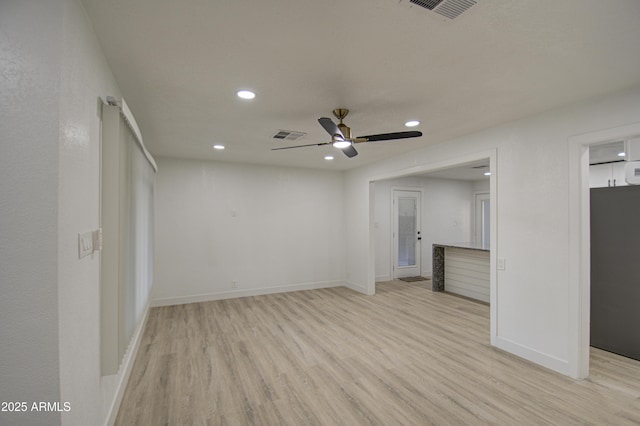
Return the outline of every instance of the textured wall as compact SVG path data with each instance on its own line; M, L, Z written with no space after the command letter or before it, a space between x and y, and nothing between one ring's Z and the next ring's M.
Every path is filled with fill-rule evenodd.
M69 411L14 413L0 412L0 424L41 425L95 425L104 423L123 376L100 377L99 363L99 254L78 260L77 234L99 227L99 155L100 133L99 96L120 94L82 6L78 0L53 0L45 2L10 0L0 2L0 63L2 71L0 83L0 133L2 137L0 148L0 342L0 401L68 403Z
M155 281L152 297L156 303L174 303L343 284L345 248L344 231L343 176L341 172L334 172L161 158L158 163L159 167L156 184L156 240Z
M9 0L0 2L0 274L0 401L23 401L29 404L42 401L59 401L58 325L57 288L58 120L60 64L60 44L63 17L62 0L32 2ZM60 414L48 412L0 413L0 425L60 425Z
M60 383L61 399L71 403L71 411L62 414L63 425L97 425L103 423L116 394L118 384L122 379L122 370L119 375L100 377L100 252L78 260L77 234L99 228L100 186L100 106L99 97L108 95L119 97L120 92L99 45L91 25L79 0L65 0L63 31L61 47L59 154L58 277Z

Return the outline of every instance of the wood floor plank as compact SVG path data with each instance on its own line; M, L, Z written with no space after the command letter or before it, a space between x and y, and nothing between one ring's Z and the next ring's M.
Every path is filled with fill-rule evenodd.
M457 424L528 425L640 425L640 362L595 349L591 350L591 376L588 380L575 381L489 346L489 306L444 293L435 293L419 283L391 282L378 284L376 296L366 296L342 287L155 308L151 311L115 425L453 425Z

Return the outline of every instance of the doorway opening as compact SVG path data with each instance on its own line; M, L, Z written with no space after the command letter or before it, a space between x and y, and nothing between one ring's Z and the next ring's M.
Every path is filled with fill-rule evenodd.
M370 180L370 268L367 294L375 294L376 282L388 282L402 275L413 275L428 278L433 276L434 244L443 243L476 241L476 194L489 194L481 209L484 237L489 244L484 252L488 254L486 278L489 282L490 335L491 343L495 343L496 329L496 292L497 286L495 250L497 246L496 235L497 228L495 207L497 185L496 150L492 149L464 157L415 167ZM420 193L419 226L413 227L413 223L402 248L400 238L394 238L394 228L398 228L400 219L394 218L398 213L398 197L404 191ZM402 268L410 265L421 268L409 274ZM405 207L412 211L414 201L409 201ZM417 242L419 249L413 250L412 245ZM433 284L427 284L423 284L433 289Z
M591 284L591 225L590 170L589 152L591 147L619 140L626 140L640 135L640 122L628 125L575 136L569 138L570 157L569 170L570 175L569 198L569 217L578 219L569 222L570 264L570 279L569 294L571 302L569 310L572 319L570 332L571 340L569 344L571 349L570 354L571 376L577 378L585 378L589 376L589 369L591 334L591 299L592 295ZM593 178L600 179L597 170Z
M640 271L635 248L640 237L640 223L637 218L640 207L640 186L634 185L636 172L640 172L640 135L627 139L589 146L590 226L591 255L590 278L590 346L640 361L640 336L630 324L640 324L640 312L637 308L640 303L640 288L637 284Z

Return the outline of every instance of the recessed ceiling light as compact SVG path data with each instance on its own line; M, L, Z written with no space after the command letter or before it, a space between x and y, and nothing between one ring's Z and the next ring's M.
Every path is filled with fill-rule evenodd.
M407 121L405 124L406 127L414 127L419 125L420 123L419 121L415 120L410 120L412 121Z
M237 92L237 96L243 99L250 100L250 99L254 99L256 95L255 94L254 92L247 90L241 90Z
M333 156L329 155L328 155L323 158L326 160L333 160L334 158Z
M217 150L224 150L225 148L225 146L224 145L216 144L217 145L213 145L213 148Z
M618 153L619 158L620 157L624 157L625 156L625 152L622 152Z
M491 172L485 172L484 175L487 176L491 176Z

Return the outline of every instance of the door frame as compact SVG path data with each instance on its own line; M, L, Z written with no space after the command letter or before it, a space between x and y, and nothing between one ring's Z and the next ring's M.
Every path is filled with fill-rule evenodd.
M570 302L568 307L570 340L568 343L569 375L580 380L589 376L590 319L590 201L589 178L589 146L618 139L626 139L640 134L640 122L568 137L569 155L569 217L578 219L569 221L569 298Z
M390 237L391 247L390 254L391 252L391 279L399 278L396 273L397 247L395 233L397 225L396 221L397 217L396 215L395 196L396 192L414 192L418 194L417 215L417 231L422 235L422 201L424 197L423 190L421 187L408 187L391 185L391 190L390 205L392 226L390 228L391 233ZM416 243L419 253L416 253L416 267L418 270L418 275L422 275L422 243Z

